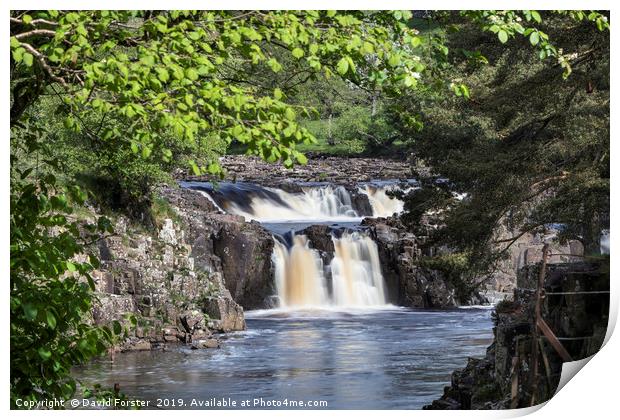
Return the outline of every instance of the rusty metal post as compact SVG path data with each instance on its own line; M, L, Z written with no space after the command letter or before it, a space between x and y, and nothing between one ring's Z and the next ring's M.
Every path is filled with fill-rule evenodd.
M556 351L561 357L564 362L572 362L573 359L568 352L565 347L564 347L548 325L541 317L537 322L537 326L543 333L553 347Z
M552 388L551 381L551 369L547 354L546 353L544 348L544 344L542 339L539 339L538 343L539 345L540 354L542 355L547 381L547 388L551 393L551 386Z
M519 375L518 368L519 360L518 356L512 357L511 378L511 401L510 408L513 409L518 408L519 400L518 396L519 384Z
M536 404L536 396L538 389L538 380L537 382L539 360L538 353L538 342L539 338L538 329L538 324L541 319L541 308L542 292L544 288L547 258L549 251L549 244L543 245L541 265L538 282L536 290L535 305L535 325L533 326L531 348L531 363L530 368L532 373L530 377L531 395L530 407Z

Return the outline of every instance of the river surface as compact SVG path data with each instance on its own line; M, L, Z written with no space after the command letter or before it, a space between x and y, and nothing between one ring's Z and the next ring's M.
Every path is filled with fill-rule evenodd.
M118 354L113 362L99 360L79 369L76 373L82 381L111 386L118 382L123 393L155 403L158 398L182 399L186 405L193 399L210 402L220 398L235 400L239 409L242 400L263 399L263 403L249 408L269 408L267 401L301 400L326 401L328 409L419 409L441 396L444 386L449 384L452 371L464 367L468 357L482 357L492 340L492 323L489 309L470 308L447 311L426 311L389 307L385 309L290 311L276 310L246 312L247 330L222 336L222 347L218 349L190 350L185 347L174 348L169 351L137 352Z

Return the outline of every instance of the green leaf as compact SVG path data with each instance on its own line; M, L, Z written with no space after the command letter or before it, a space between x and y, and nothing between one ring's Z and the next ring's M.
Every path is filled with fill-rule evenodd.
M535 31L531 33L529 37L529 42L530 40L531 45L536 46L539 42L539 36L538 32Z
M275 88L274 91L274 98L278 100L281 100L283 96L281 89L277 88Z
M12 52L12 56L16 63L17 62L18 63L23 61L23 55L25 51L25 49L21 47L18 48L13 50Z
M279 72L282 68L282 66L276 59L272 58L268 60L267 63L270 67L274 73L275 73Z
M38 310L33 304L29 303L26 303L22 305L22 306L25 316L28 320L32 321L37 317L38 311Z
M221 168L218 162L212 162L208 165L207 170L208 172L213 175L218 174L221 172Z
M189 162L191 169L195 176L200 176L201 174L200 168L198 166L195 162L191 161L192 162Z
M157 75L160 81L165 82L167 82L169 79L169 75L168 71L164 68L158 68L157 71Z
M47 349L42 347L38 349L38 353L41 358L45 361L49 359L51 357L52 353Z
M297 153L295 156L299 164L306 165L308 161L307 157L301 153Z
M114 320L113 323L113 331L115 335L117 335L121 334L122 330L122 327L120 323L116 320Z
M46 310L46 317L48 326L52 329L55 329L57 324L56 318L55 317L52 312L48 310L47 312Z
M397 66L401 63L401 59L400 55L396 54L391 54L388 60L388 64L392 67L396 67Z
M498 37L501 43L506 43L508 39L508 35L506 31L502 30L501 29L498 33Z
M27 52L23 54L23 62L29 67L31 67L33 64L33 55Z
M337 69L338 73L342 75L346 74L349 68L349 63L346 57L342 57L337 64Z
M303 57L304 56L304 52L302 49L298 48L294 48L292 51L292 55L296 58L299 59Z
M470 98L470 94L469 90L467 86L463 84L461 84L460 87L462 93L464 97L468 99Z
M30 15L26 14L22 17L23 22L28 25L29 24L32 22L32 17Z
M190 68L185 70L185 74L188 79L192 81L193 81L197 80L199 76L197 72L194 68Z
M285 117L289 120L295 120L296 116L294 110L291 108L287 108L285 112Z
M405 75L404 82L405 86L410 87L415 87L417 84L417 80L415 77L408 75L406 77Z

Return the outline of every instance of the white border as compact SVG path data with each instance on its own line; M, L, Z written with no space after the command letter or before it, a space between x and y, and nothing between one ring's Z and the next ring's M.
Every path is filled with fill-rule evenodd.
M543 4L539 1L401 1L385 0L380 2L367 0L349 1L290 1L277 0L258 2L231 0L216 2L177 0L173 2L157 0L146 1L110 0L103 2L66 0L57 1L9 0L2 3L6 13L0 23L4 41L0 47L6 61L2 69L4 82L1 95L4 113L2 120L4 145L1 161L4 178L1 184L3 197L8 197L9 193L9 114L9 36L8 13L9 9L142 9L146 8L163 9L184 9L201 8L249 10L254 9L355 9L484 9L599 9L612 10L612 45L618 45L613 18L615 14L615 3L610 1L547 1ZM175 416L207 418L212 415L221 418L287 419L293 416L298 419L333 418L349 417L374 419L378 416L388 416L392 419L403 418L448 418L473 419L510 418L532 413L530 418L539 419L555 417L565 419L611 418L617 409L617 383L620 373L618 358L620 354L620 339L615 335L608 334L608 341L602 350L592 358L585 368L542 408L488 412L466 411L451 412L423 411L392 411L388 413L377 413L373 411L332 411L319 413L310 411L283 412L267 411L192 412L174 413ZM5 289L8 296L9 278L9 206L6 198L1 201L2 220L1 229L2 251L0 259ZM2 314L4 329L1 335L4 359L0 368L5 379L2 384L4 398L0 400L3 407L8 411L9 327L8 304L6 297ZM171 414L159 411L139 412L112 412L90 411L87 416L134 416L138 418L162 418ZM12 411L11 415L20 418L36 416L63 417L82 417L84 412L69 411L59 412L54 411L36 412ZM612 283L610 320L610 333L615 325L618 311L618 291L615 279ZM611 190L612 214L616 214L619 207L616 183L612 183ZM611 232L620 232L620 224L617 219L611 218ZM613 233L610 246L615 249L620 242ZM612 277L618 270L618 263L612 259L611 266ZM618 122L616 109L612 106L612 121ZM618 166L612 165L612 178L618 175ZM612 86L612 104L617 100L616 89ZM617 70L617 58L612 54L612 68ZM612 141L611 154L617 148Z

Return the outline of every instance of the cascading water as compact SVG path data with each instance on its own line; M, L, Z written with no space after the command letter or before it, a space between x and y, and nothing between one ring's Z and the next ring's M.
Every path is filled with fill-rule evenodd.
M340 239L334 238L335 255L330 265L332 277L333 301L336 306L377 306L386 304L384 281L381 269L377 246L371 238L359 232L344 233Z
M323 271L323 263L317 252L310 248L307 238L303 235L293 235L293 244L290 249L276 240L272 257L275 270L275 281L281 307L309 307L313 306L334 307L380 306L386 304L385 288L376 244L366 234L359 232L343 233L340 238L332 237L335 250L335 254L330 264L331 278L331 293L328 292L327 283Z
M321 306L327 304L328 296L324 278L322 261L317 252L309 247L308 239L303 235L294 235L292 247L289 249L283 244L276 240L274 246L272 260L274 264L275 280L280 306L290 307L311 306Z
M276 239L272 256L275 283L281 307L291 308L304 307L361 307L379 306L387 304L385 287L376 243L365 233L358 231L346 231L340 237L332 236L334 255L326 271L320 255L311 245L305 235L293 234L288 246ZM313 224L325 224L336 225L340 229L356 229L361 218L353 205L351 194L344 186L320 185L306 185L294 187L293 192L246 183L221 183L216 189L208 183L189 183L184 186L198 190L209 197L220 210L260 222L277 236L301 230ZM387 195L387 191L397 187L393 184L367 184L359 187L354 193L364 194L368 197L373 217L388 217L403 210L403 202Z
M393 197L388 196L386 192L394 188L392 187L386 187L382 188L371 185L365 185L359 188L359 191L367 195L371 206L373 210L373 217L387 217L391 216L395 213L400 213L403 211L404 205L403 201Z
M234 214L241 215L249 219L262 221L273 220L300 220L323 219L354 218L358 217L357 212L352 208L350 196L344 187L336 187L327 186L318 188L306 188L296 194L277 189L267 188L266 190L277 196L277 200L273 200L273 196L252 196L248 205L249 209L240 206L234 202L229 202L226 206L226 210Z
M308 185L300 187L298 191L290 192L280 189L244 183L222 183L216 188L207 183L188 182L183 184L190 188L196 189L209 196L218 208L228 213L244 216L246 219L264 222L275 221L294 221L327 220L338 221L356 219L366 215L374 217L386 217L403 211L403 202L399 199L388 196L386 192L395 188L394 184L381 186L373 185L364 185L357 188L357 193L366 195L372 209L372 214L360 214L353 205L350 192L344 186L320 185Z

